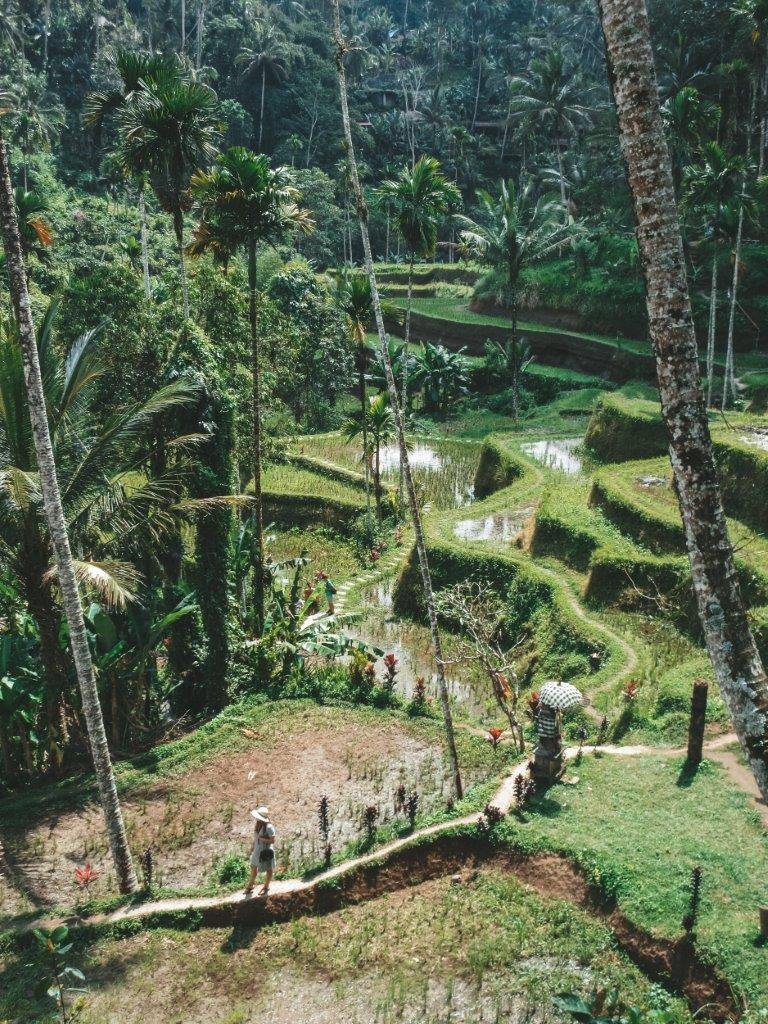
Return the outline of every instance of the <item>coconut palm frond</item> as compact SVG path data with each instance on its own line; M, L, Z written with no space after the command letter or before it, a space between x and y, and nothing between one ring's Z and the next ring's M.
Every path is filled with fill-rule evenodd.
M76 578L80 585L95 592L108 608L123 609L129 603L136 601L136 593L141 584L142 578L134 566L127 562L115 561L105 561L101 562L77 560L72 560ZM58 567L52 565L43 578L48 582L58 580Z

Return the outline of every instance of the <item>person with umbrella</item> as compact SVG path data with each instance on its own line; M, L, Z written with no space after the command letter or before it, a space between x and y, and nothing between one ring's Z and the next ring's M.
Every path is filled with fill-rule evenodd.
M562 741L562 712L583 702L583 697L579 690L571 684L560 681L547 681L540 690L536 718L536 727L538 742L534 750L532 773L535 780L540 783L549 784L561 778L564 772L564 749Z

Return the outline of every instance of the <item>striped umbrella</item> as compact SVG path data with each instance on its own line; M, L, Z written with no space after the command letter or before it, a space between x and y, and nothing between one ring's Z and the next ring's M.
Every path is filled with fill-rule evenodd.
M539 697L540 703L556 710L565 710L583 703L583 697L580 691L574 686L566 682L553 680L545 683L540 690Z

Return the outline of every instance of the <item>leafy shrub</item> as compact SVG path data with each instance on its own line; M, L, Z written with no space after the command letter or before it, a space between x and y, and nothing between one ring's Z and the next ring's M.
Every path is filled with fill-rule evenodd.
M217 857L214 861L214 877L221 886L231 886L244 884L248 878L249 872L247 860L242 854L233 852Z

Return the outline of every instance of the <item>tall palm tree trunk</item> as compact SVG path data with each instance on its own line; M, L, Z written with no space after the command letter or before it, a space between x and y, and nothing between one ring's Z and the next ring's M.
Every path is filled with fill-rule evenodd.
M717 280L718 276L717 259L717 246L713 254L710 300L706 365L707 375L707 407L711 406L712 402L714 377L714 361L716 337L717 302Z
M266 70L266 66L263 62L262 67L261 86L260 109L258 145L258 151L262 152L263 126L264 122L265 100Z
M260 354L257 297L257 270L255 241L250 241L248 257L249 291L249 311L252 371L251 409L253 436L253 457L252 461L254 496L253 534L254 580L253 590L255 627L257 636L262 636L265 612L263 518L262 477L261 463L262 449L260 374Z
M556 135L555 139L558 164L558 169L560 186L561 202L564 213L564 222L568 224L569 213L563 168L562 152L561 147L560 138Z
M196 48L195 65L198 72L202 66L202 58L204 34L204 27L206 11L206 5L205 0L198 0L196 34Z
M361 416L363 447L363 459L366 501L366 522L368 531L372 536L371 494L370 470L368 452L368 428L367 401L365 379L365 362L366 358L365 335L361 327L358 343L358 382L359 398L361 406Z
M410 251L407 293L407 300L402 363L401 407L403 415L407 415L409 347L410 343L412 303L414 260L414 252ZM399 486L398 490L399 496L399 511L402 518L404 506L404 458L402 449L400 455Z
M406 445L402 414L400 409L372 258L368 225L368 210L360 183L351 130L344 62L345 47L341 31L339 7L339 0L331 0L335 54L343 127L350 173L359 220L366 271L370 279L372 300L380 347L382 362L384 366L390 403L393 412L404 469L405 483L410 505L420 569L438 678L438 684L455 795L459 799L464 796L445 671L445 666L420 511L417 500Z
M174 229L177 245L177 252L179 263L179 270L182 289L183 313L184 319L187 320L190 315L189 294L187 274L183 240L183 217L180 211L176 210L173 215Z
M106 821L108 838L120 889L124 893L134 892L138 887L119 802L91 658L62 505L49 428L34 327L32 318L5 142L0 132L0 218L13 306L18 325L31 423L45 511L57 566L59 584L70 634L70 640L90 742L97 782Z
M724 376L721 409L725 409L729 401L735 398L734 345L735 318L737 305L745 209L743 200L740 205L736 239L735 243L733 272L732 276L726 354L726 362Z
M144 292L146 298L151 298L151 288L149 266L147 228L146 205L144 185L140 185L139 198L140 236L141 257Z
M746 618L725 518L700 380L698 356L668 150L662 123L645 0L598 0L604 35L608 69L618 116L621 143L634 207L637 237L645 278L650 331L656 358L662 410L669 437L671 457L701 623L713 668L741 745L763 795L768 797L768 681Z

